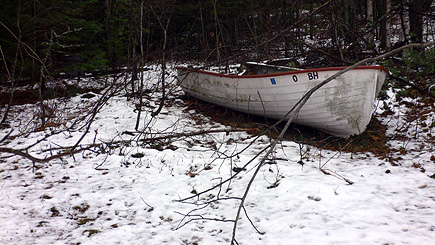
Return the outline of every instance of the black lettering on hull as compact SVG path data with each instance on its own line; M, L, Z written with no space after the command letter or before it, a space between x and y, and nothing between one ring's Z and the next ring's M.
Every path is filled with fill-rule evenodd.
M319 77L318 72L312 72L308 73L308 79L311 80L315 79L319 79Z

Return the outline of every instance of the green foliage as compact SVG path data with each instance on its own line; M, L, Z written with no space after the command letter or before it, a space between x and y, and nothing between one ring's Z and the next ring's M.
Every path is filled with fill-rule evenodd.
M428 76L432 74L435 70L435 49L424 50L408 49L403 51L400 58L395 57L395 58L384 61L384 65L388 67L393 74L397 76L410 76L413 78L423 78Z
M435 97L435 79L434 81L435 73L435 49L422 50L420 49L407 49L402 52L400 58L395 57L395 58L384 61L384 66L388 67L394 78L398 79L396 86L401 89L395 94L398 99L402 97L409 97L414 98L423 95L414 89L418 86L421 90L428 91ZM413 86L409 86L409 84L413 84Z
M415 73L415 78L421 79L426 77L435 71L435 49L423 50L408 49L403 52L402 58L405 64L404 69L409 73Z
M0 26L0 44L5 57L7 68L16 74L15 79L26 77L34 77L38 80L42 62L47 67L50 74L55 75L60 72L72 72L77 73L81 71L102 70L106 68L109 60L115 61L111 64L115 66L125 63L128 43L128 35L126 28L130 9L125 4L131 1L109 1L113 4L109 6L102 6L103 2L95 0L69 0L23 1L5 0L0 11L0 19L3 25ZM74 62L65 60L65 56L76 57ZM5 66L1 72L5 73Z

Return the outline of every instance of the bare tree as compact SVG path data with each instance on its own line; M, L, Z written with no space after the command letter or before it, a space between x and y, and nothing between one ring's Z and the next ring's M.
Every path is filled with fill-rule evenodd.
M368 24L370 27L374 25L374 13L373 4L373 0L367 0L367 18ZM372 30L371 29L368 33L368 41L370 46L373 47L374 47L374 31Z
M377 0L375 6L377 11L379 24L379 31L380 47L384 49L388 50L391 46L388 33L389 33L389 19L391 18L390 11L389 12L391 5L390 0Z
M16 51L14 60L11 69L8 68L2 47L0 46L0 50L2 58L3 62L4 60L4 65L8 75L8 80L10 80L11 84L9 99L9 101L1 121L0 122L0 127L2 127L6 125L6 121L8 117L9 112L14 101L14 95L16 87L15 78L15 71L17 63L21 45L21 35L19 34L18 38ZM1 24L6 28L2 22L0 22L0 24ZM18 24L19 26L19 22L18 20Z
M166 87L165 83L166 77L166 57L168 34L169 23L170 23L175 4L175 1L168 2L159 2L158 9L152 5L150 7L152 12L156 18L163 34L162 41L162 48L161 65L162 69L161 76L160 80L162 93L161 100L159 106L151 115L154 117L160 113L164 105L165 100L166 96Z
M144 65L144 62L143 62L145 54L144 52L143 33L144 10L144 1L141 1L140 4L139 33L140 55L140 60L139 65L141 72L139 78L140 76L139 95L139 105L137 109L138 110L137 114L137 118L135 128L136 132L137 131L139 127L142 109L143 99L144 79L144 75L142 70Z

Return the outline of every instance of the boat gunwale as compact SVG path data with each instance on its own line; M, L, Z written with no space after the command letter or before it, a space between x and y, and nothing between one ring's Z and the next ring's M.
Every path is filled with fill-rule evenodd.
M255 78L274 77L288 75L292 75L297 74L314 72L331 71L338 71L348 68L344 66L340 67L313 68L294 71L282 72L270 74L250 75L240 75L224 74L216 72L197 69L193 68L183 67L178 66L176 69L181 70L186 70L191 72L195 72L209 75L221 77L234 78L238 79L245 78ZM390 72L382 66L376 65L369 65L367 66L357 66L352 70L368 70L372 69L385 71L388 76Z

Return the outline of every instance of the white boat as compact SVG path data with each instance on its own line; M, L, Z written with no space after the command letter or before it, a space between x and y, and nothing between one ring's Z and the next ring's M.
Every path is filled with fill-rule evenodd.
M223 74L216 72L183 67L178 67L178 79L181 87L186 94L202 100L249 114L276 119L282 119L302 97L308 91L318 84L346 67L338 67L311 69L302 70L256 63L247 63L242 67L244 71L239 74ZM381 66L359 66L339 76L316 91L293 119L292 122L321 130L335 136L346 137L360 134L365 130L371 119L376 98L389 71Z

